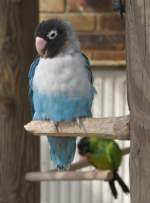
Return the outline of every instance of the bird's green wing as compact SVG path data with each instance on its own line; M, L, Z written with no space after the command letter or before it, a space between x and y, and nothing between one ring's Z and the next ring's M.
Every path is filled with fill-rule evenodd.
M97 145L95 145L95 149L93 145L93 151L90 155L89 153L89 157L88 157L90 162L97 168L103 170L112 169L112 162L111 158L107 149L108 144L109 146L109 141L104 139L97 139L96 137L97 141Z
M112 168L113 170L117 170L119 167L121 163L122 157L122 153L120 148L116 142L112 141L108 144L107 149L107 153L108 153L110 158L112 162Z

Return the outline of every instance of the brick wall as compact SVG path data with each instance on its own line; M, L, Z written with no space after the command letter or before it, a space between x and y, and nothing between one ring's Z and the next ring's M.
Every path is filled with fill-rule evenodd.
M51 18L55 18L55 17L64 19L70 21L73 25L75 29L78 33L81 44L81 47L83 51L90 59L95 60L120 60L124 59L124 20L121 20L120 15L116 13L112 12L111 4L111 0L99 1L102 2L99 8L99 12L97 12L91 8L86 4L85 0L40 0L40 21L46 19Z

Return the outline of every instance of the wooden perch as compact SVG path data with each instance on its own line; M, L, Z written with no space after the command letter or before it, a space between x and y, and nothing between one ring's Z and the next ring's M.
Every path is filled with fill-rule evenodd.
M66 180L67 181L89 180L108 180L112 179L113 175L114 174L110 171L109 170L105 171L94 170L86 172L80 171L74 171L85 167L91 166L91 164L86 160L82 160L75 163L70 166L70 170L65 172L59 172L55 169L48 172L30 172L25 175L25 179L32 182L43 181L62 181ZM129 154L130 150L130 148L128 147L122 149L122 154L124 155Z
M39 172L32 172L28 173L25 175L25 179L32 182L42 181L70 181L93 180L103 180L107 181L112 179L113 178L113 174L112 172L108 170L109 171L103 171L93 170L91 171L74 171L56 172L47 172L43 173Z
M130 147L125 147L127 148L123 148L122 151L122 155L125 156L123 155L128 155L130 152Z
M83 160L81 160L72 164L71 163L70 170L71 171L77 170L90 166L91 164L85 159ZM55 168L55 170L56 170L56 169Z
M76 122L71 122L65 123L63 122L59 123L58 130L56 130L56 128L53 122L49 121L32 121L24 126L25 129L30 132L36 135L58 136L90 136L95 135L99 137L107 138L118 139L122 140L129 139L129 124L130 116L121 116L123 117L118 117L98 118L92 118L80 119L80 122L82 127L80 128L77 124Z

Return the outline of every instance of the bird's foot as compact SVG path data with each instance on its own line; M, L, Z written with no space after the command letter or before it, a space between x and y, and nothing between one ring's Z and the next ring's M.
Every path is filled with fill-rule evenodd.
M80 118L76 118L76 122L79 128L82 129L83 129L84 132L87 133L87 130L86 130L84 125L83 124L80 120Z
M56 131L58 132L59 130L58 126L59 128L59 122L56 121L52 121L54 126L55 126Z
M68 167L69 166L65 167L61 165L57 165L57 170L60 171L66 171L70 169L70 166Z

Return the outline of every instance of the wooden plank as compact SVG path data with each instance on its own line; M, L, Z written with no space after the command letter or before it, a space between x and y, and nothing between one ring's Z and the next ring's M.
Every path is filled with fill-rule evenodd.
M131 196L131 203L148 203L150 200L150 1L148 0L127 0L126 29L126 37L127 59L128 91L128 96L129 106L131 114L130 131L131 137L130 170Z
M25 129L30 132L36 135L41 136L39 135L56 136L92 136L94 135L99 137L117 139L126 140L124 139L129 139L129 121L130 117L128 116L123 116L121 117L100 118L92 118L80 119L80 120L82 127L80 128L77 124L76 122L71 122L65 123L63 122L59 123L58 129L58 131L53 123L54 122L46 121L32 121L24 126Z
M113 67L111 68L118 67L125 68L126 66L126 61L124 60L91 60L91 64L93 68L94 68L98 67L96 68Z
M28 173L25 175L25 179L32 182L43 181L73 181L90 180L103 180L107 181L112 179L113 177L113 173L110 171L109 170L105 171L91 170L93 171L71 171L59 172L55 172L51 171L42 173L40 172L32 172Z
M39 139L30 136L23 128L24 123L31 119L29 100L27 94L28 90L27 83L27 76L28 68L32 62L35 50L34 45L33 33L35 28L38 23L38 0L29 0L25 1L21 0L12 0L8 1L4 0L0 0L0 203L40 203L40 184L29 185L24 179L24 175L26 171L35 170L39 170L40 166L39 155Z

